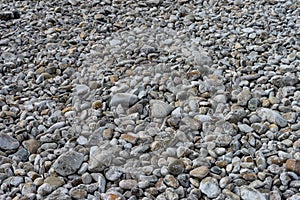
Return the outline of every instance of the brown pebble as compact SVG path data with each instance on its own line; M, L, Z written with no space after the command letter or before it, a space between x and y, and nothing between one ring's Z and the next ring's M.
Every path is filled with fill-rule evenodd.
M292 171L298 174L299 176L300 174L300 160L288 159L286 162L286 169L290 171Z

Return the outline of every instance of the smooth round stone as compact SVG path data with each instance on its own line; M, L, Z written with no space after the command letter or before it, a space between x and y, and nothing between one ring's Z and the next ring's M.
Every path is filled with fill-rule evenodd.
M203 193L209 198L216 198L221 192L221 188L220 190L219 184L216 178L210 177L206 177L201 181L199 189L200 189L202 193Z
M55 188L55 189L61 186L65 183L64 179L62 177L50 176L48 177L44 180L44 183L49 183L47 184L51 185L51 187Z
M208 175L209 171L209 168L206 166L201 166L196 168L192 170L191 170L189 174L194 177L202 179L203 178Z
M252 111L258 110L257 109L259 106L260 108L261 103L259 99L257 98L251 98L248 102L248 109Z
M168 165L168 169L169 173L173 174L174 175L178 175L182 173L184 171L185 167L185 166L182 160L176 159L178 160L175 160Z
M119 183L119 187L123 189L131 189L137 186L137 181L132 179L127 179L125 180L121 180Z
M257 190L251 187L247 186L242 186L240 190L241 194L241 198L245 200L250 200L255 199L266 200L265 196L263 195Z

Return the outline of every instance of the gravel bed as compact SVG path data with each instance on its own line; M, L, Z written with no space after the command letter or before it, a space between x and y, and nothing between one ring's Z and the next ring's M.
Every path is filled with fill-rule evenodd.
M0 7L0 199L11 200L60 200L82 199L97 200L196 200L200 199L237 200L295 200L300 199L300 5L298 0L222 0L145 0L141 1L103 0L91 0L15 1L1 0Z

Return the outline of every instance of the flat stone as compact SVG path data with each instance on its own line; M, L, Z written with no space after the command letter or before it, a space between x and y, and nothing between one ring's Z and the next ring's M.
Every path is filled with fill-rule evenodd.
M241 198L244 200L255 200L253 199L262 200L266 200L265 196L263 195L257 190L251 187L247 186L242 186L240 189L241 194Z
M80 85L76 85L75 88L75 94L79 96L82 96L90 92L90 88L86 85L82 85L84 84Z
M67 152L58 157L58 159L54 162L53 167L54 170L59 174L63 176L66 176L75 173L80 167L83 161L84 157L84 155L80 153L74 151L70 151L68 152Z
M87 195L87 191L85 189L76 187L77 188L72 188L69 192L70 196L75 199L84 199Z
M137 181L132 179L127 179L125 180L121 180L119 183L120 188L125 189L131 189L137 186Z
M217 179L212 177L206 177L201 181L199 189L200 189L202 193L203 193L209 198L216 198L221 192L221 190L218 183Z
M192 170L191 170L189 174L194 177L202 179L203 178L207 176L209 172L209 168L206 166L201 166L196 168Z
M37 193L40 194L42 196L44 196L52 192L53 191L53 187L49 184L48 183L44 183L38 188Z
M9 135L8 135L4 133L0 133L0 149L7 150L13 150L18 148L20 144L19 144L18 140Z
M68 189L66 188L61 187L59 188L54 191L49 195L47 195L47 200L71 200L73 199L69 196L68 192L69 193Z
M173 108L172 106L171 106L167 103L160 100L152 100L150 101L151 111L151 117L156 118L164 118L169 114L172 112Z
M44 183L48 183L50 185L54 188L56 189L61 186L65 183L64 179L61 177L54 176L51 176L47 177L44 181Z
M252 28L248 27L241 30L245 33L251 33L255 30Z
M124 107L128 108L129 107L134 104L138 101L138 97L136 95L127 93L118 93L114 95L113 95L110 102L110 106L113 107L111 106L116 106L120 104Z
M241 132L248 133L253 131L253 127L252 129L249 125L245 124L238 124L238 127Z

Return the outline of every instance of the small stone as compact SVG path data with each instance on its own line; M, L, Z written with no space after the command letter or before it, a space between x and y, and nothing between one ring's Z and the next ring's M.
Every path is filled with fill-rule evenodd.
M156 118L164 118L169 114L172 112L173 108L169 104L159 100L152 100L150 101L151 111L151 117Z
M101 195L101 199L106 200L125 200L125 197L121 194L118 192L117 192L113 191L115 192L102 193Z
M103 130L102 134L103 136L103 138L108 140L112 138L113 136L113 130L110 128Z
M127 93L118 93L116 94L112 97L112 98L110 102L110 106L113 107L111 106L116 106L120 104L124 107L128 108L132 105L136 103L138 101L138 97L136 95Z
M7 150L13 150L18 148L20 144L19 144L18 140L17 140L11 136L4 133L0 133L0 149Z
M101 109L102 107L102 102L98 100L94 101L92 104L92 108L95 109Z
M114 168L110 168L105 174L106 179L110 180L111 181L115 181L119 179L122 175L123 173L119 170L118 169L113 167Z
M124 140L133 144L135 144L137 142L138 138L138 137L132 134L122 134L120 138Z
M35 184L31 182L28 182L27 184L26 182L22 188L22 195L28 195L32 193L36 193L37 188Z
M282 127L283 127L287 126L287 122L286 119L285 119L277 112L273 110L266 108L262 108L258 110L258 114L259 114L261 118L268 120L270 123L274 123L279 126Z
M287 170L292 171L298 174L299 176L300 174L300 160L290 159L288 159L285 164L285 166Z
M69 192L70 196L75 199L84 199L87 195L87 191L85 189L79 188L72 188Z
M40 146L41 146L41 142L35 139L28 139L30 140L26 140L22 142L22 144L31 154L35 154Z
M58 157L58 159L54 162L53 167L54 170L59 174L63 176L66 176L75 173L80 167L83 161L84 157L84 155L80 153L74 151L70 151L68 152L67 152Z
M242 124L240 123L239 122L238 127L241 132L248 133L253 131L253 127L252 129L249 125L245 124Z
M244 88L238 95L237 97L238 101L238 105L244 106L247 105L248 102L251 97L251 93L249 89L250 88Z
M61 186L65 183L64 179L61 177L54 176L51 176L47 177L44 181L44 183L48 183L52 188L56 189Z
M255 30L252 28L248 27L241 30L245 33L251 33Z
M61 188L59 188L54 191L49 195L47 195L47 200L72 200L72 199L68 194L69 192L67 188L59 187Z
M22 162L26 162L27 161L30 154L31 153L24 148L19 148L19 150L13 155L19 158Z
M51 185L47 183L43 183L38 189L37 192L39 195L44 196L52 192L53 191L53 187L51 187Z
M177 159L175 160L168 165L168 170L171 174L175 175L179 175L180 174L184 171L185 167L185 166L182 160Z
M226 120L232 123L236 123L240 121L245 117L246 117L247 113L246 114L245 110L241 109L237 110L235 110L230 112L226 115L225 120Z
M119 183L120 188L129 190L130 189L131 189L137 186L137 181L132 179L128 179L124 180L121 180Z
M46 132L51 133L52 133L56 130L61 128L65 126L67 124L64 122L58 122L54 124L48 129L47 130Z
M260 108L261 103L259 99L257 98L251 98L248 102L248 109L252 111L256 111L258 108L259 106Z
M200 184L200 188L199 188L203 194L204 193L208 198L216 198L221 192L221 190L218 183L217 179L212 177L207 177L203 179Z
M295 194L292 196L286 199L289 200L300 200L300 193L296 193L298 194Z
M179 187L179 183L177 179L172 175L166 175L164 179L164 183L169 186L175 188L175 189Z
M263 195L257 190L251 187L247 186L243 186L240 188L241 194L241 198L244 200L266 200L265 196Z
M191 170L189 174L194 177L202 179L203 178L208 175L209 171L209 168L206 166L201 166L196 168L192 170Z
M10 181L10 185L15 186L17 186L24 182L24 178L21 176L12 176L8 178Z

